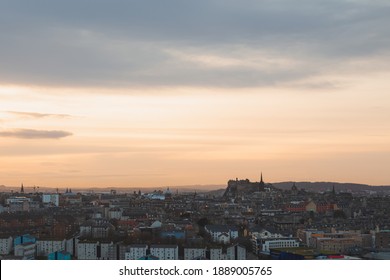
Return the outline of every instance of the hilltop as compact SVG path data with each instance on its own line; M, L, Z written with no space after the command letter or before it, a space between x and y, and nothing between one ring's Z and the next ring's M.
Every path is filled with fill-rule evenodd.
M326 182L295 182L289 181L287 182L283 182L271 183L274 187L279 189L286 190L291 189L294 182L298 189L304 189L308 191L313 191L320 192L332 190L333 186L335 187L336 191L340 191L347 192L347 191L354 192L372 191L379 192L384 192L382 191L389 192L390 190L390 186L374 186L365 184L351 183Z

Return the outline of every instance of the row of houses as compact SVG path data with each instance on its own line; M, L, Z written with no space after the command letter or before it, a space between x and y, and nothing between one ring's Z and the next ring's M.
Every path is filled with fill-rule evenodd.
M205 247L184 247L184 252L183 259L186 260L204 259L217 260L246 260L246 248L240 245L236 244L235 245L225 246L214 246L209 248ZM152 245L148 247L147 245L129 245L124 259L129 260L137 260L145 258L147 256L152 256L157 259L164 260L175 260L179 259L179 247L176 245Z
M370 250L381 250L390 248L390 231L377 229L369 232L353 231L340 231L334 230L331 232L325 232L321 230L311 229L299 229L297 233L298 238L308 247L320 250L321 251L330 251L338 253L346 254L350 253L359 248Z
M142 244L132 244L128 245L111 241L82 240L77 237L66 239L52 239L38 240L30 235L24 235L14 238L10 237L6 238L0 238L0 256L11 256L21 259L34 259L38 258L59 259L105 260L136 260L148 258L163 260L170 260L187 259L185 260L198 259L227 260L242 259L246 259L246 248L238 244L227 246L215 246L211 247L193 246L184 246L179 254L179 245L168 245L156 244L152 245Z
M292 202L286 204L284 208L285 211L290 212L305 212L324 213L330 211L338 210L340 207L335 203L333 203L325 201L318 201L316 202L312 200L308 200L310 201L290 201Z
M280 249L281 248L295 248L300 246L300 243L298 239L289 236L285 236L278 232L272 232L263 228L258 229L254 229L252 233L252 248L253 252L257 255L269 255L271 250L276 248Z

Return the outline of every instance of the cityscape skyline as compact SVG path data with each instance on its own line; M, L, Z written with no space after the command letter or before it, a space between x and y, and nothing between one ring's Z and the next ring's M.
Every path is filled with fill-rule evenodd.
M31 192L22 185L19 191L0 190L0 260L9 260L200 260L309 260L340 259L347 260L366 259L377 260L389 259L390 237L389 223L390 187L356 186L348 190L349 186L339 184L321 183L309 186L303 183L268 184L261 177L259 182L236 178L228 181L225 188L214 191L175 191L169 187L164 190L118 190L74 191L69 188L64 191L49 192L41 189Z
M389 3L385 1L300 1L300 5L283 0L263 1L198 1L189 4L176 0L162 1L109 1L71 1L61 3L25 3L21 1L1 1L0 10L0 183L8 186L33 185L76 188L95 187L141 187L223 184L232 176L257 180L262 170L266 182L299 181L326 181L359 183L373 185L389 185L390 141L390 76Z
M72 187L75 192L106 191L110 192L119 190L118 191L123 193L137 191L143 191L147 192L154 191L169 190L177 192L212 192L216 191L218 192L225 188L227 184L232 181L248 181L257 182L260 184L269 184L281 189L289 189L293 185L300 189L309 191L320 192L328 191L336 188L340 191L345 192L360 192L364 191L369 192L386 191L384 192L390 191L390 185L374 185L349 182L316 181L312 182L308 181L293 181L289 180L276 182L263 181L262 173L257 181L247 178L231 178L227 180L227 183L215 184L203 184L181 185L158 185L145 187L132 185L122 186L117 186L113 184L99 187L95 186L78 187L61 185L62 186L48 186L35 184L33 185L27 185L22 182L21 184L17 186L5 185L0 183L0 191L15 191L22 194L27 193L37 193L52 192L63 193L72 192Z

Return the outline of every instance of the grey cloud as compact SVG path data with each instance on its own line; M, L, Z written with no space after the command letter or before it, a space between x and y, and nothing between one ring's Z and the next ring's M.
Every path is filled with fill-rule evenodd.
M276 0L255 1L211 0L187 1L180 0L108 1L99 0L91 1L82 0L56 1L29 1L7 0L0 3L0 82L61 86L182 86L247 87L284 84L329 73L341 65L346 65L355 59L371 59L389 53L390 45L389 13L390 5L385 1L350 1L330 0L318 1L304 0L300 2ZM219 68L212 68L181 59L166 52L167 49L189 52L194 51L241 59L232 49L242 47L247 53L245 59L253 58L258 63L255 51L260 50L271 59L288 58L301 63L301 67L277 66L269 65L268 69L252 67L245 65L230 65ZM344 71L356 71L351 66ZM361 71L375 71L370 67Z
M72 133L66 131L54 130L44 130L24 129L13 129L15 130L10 130L0 131L0 137L8 137L24 139L57 139L67 137L72 135Z
M67 118L72 116L65 114L51 114L32 112L25 112L11 111L7 111L7 113L23 117L34 118L43 118L50 117L63 118Z

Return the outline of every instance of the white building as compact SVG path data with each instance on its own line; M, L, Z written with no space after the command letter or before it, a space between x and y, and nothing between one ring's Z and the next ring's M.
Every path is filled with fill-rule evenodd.
M117 258L117 246L115 243L111 242L105 242L99 243L101 242L85 241L79 241L77 244L77 258L80 260L116 260Z
M70 238L65 241L65 251L76 257L77 257L77 246L79 241L78 236L75 236Z
M58 207L59 205L59 194L55 193L56 194L43 194L42 198L42 202L45 204L52 205Z
M10 254L13 248L13 239L11 236L7 238L6 237L2 238L0 238L0 254L2 255L6 255Z
M151 255L156 257L160 259L161 260L178 260L178 246L176 245L151 245L150 247L150 251Z
M224 248L220 247L212 248L210 248L210 260L245 260L246 258L246 248L240 245L233 245Z
M99 245L98 246L98 256L97 254L98 259L103 260L116 260L117 258L117 247L115 243L111 242L103 242Z
M189 248L184 248L184 260L205 259L206 257L206 248L193 248L187 247Z
M282 234L278 233L273 233L263 228L261 229L259 229L252 231L252 238L264 239L271 238L280 238L285 237Z
M14 255L18 257L23 257L23 259L30 260L35 259L36 251L36 244L34 243L28 242L30 243L25 243L16 245L14 251Z
M210 260L226 260L226 251L224 252L222 248L222 247L218 248L210 248Z
M270 252L270 249L281 248L286 248L299 247L299 243L296 239L292 238L286 238L282 239L281 238L277 239L267 239L257 240L260 242L259 247L261 248L261 252L268 253Z
M97 260L98 258L97 254L98 246L98 242L79 241L77 245L77 256L79 260Z
M130 245L127 250L128 250L125 254L125 260L137 260L147 255L147 251L148 247L147 245Z
M226 244L231 242L238 238L238 229L236 226L220 225L206 225L205 228L206 232L210 235L213 241L213 242Z
M30 198L24 197L18 197L14 196L14 197L7 198L6 200L6 204L8 205L13 203L17 203L30 202L31 200Z
M47 256L51 253L53 253L57 251L64 251L66 248L66 240L56 240L52 239L54 240L38 240L36 243L37 256Z
M122 217L122 210L117 208L112 208L108 210L108 218L111 219L115 219L120 220Z

